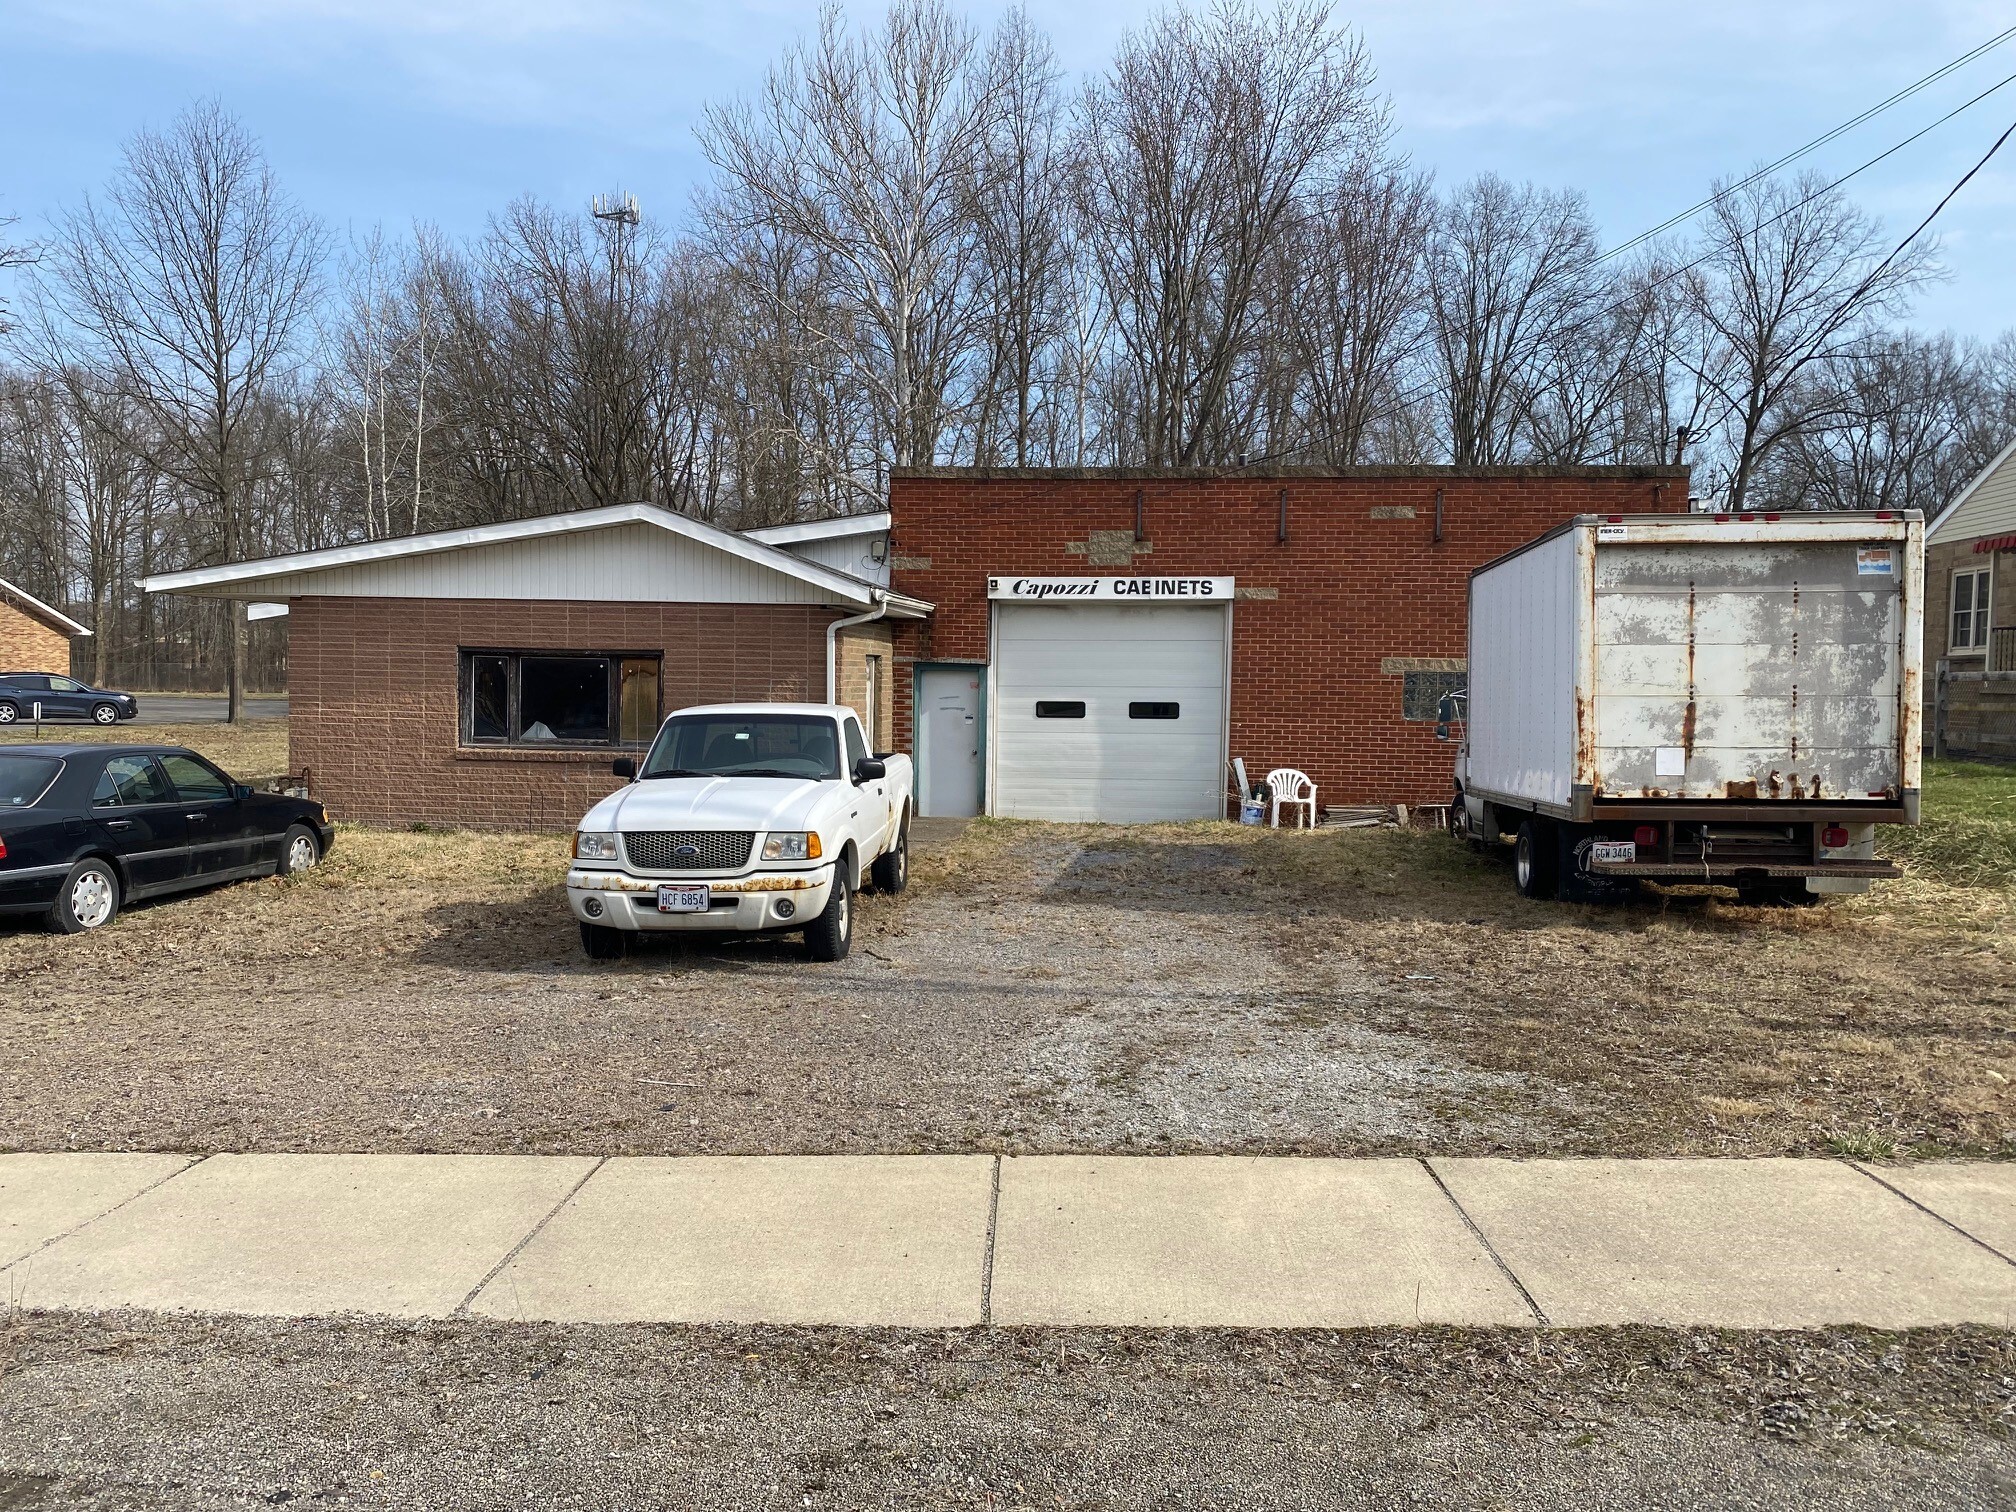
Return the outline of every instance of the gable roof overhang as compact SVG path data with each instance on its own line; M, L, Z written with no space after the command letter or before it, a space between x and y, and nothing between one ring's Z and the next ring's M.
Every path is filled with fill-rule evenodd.
M2016 455L2016 439L2012 439L1954 498L1929 518L1926 528L1926 545L1941 544L1937 539L1944 526L1952 519L1960 508L1993 476Z
M742 533L747 537L771 545L784 546L812 541L884 533L891 529L892 515L888 510L864 515L834 517L816 521L756 528Z
M839 606L866 609L887 602L889 613L904 617L928 616L933 606L923 601L889 593L861 579L805 559L766 542L710 525L652 504L633 503L372 541L314 551L154 575L137 582L142 591L237 599L281 599L291 595L271 591L281 580L382 562L423 557L527 540L572 538L588 532L632 525L650 526L702 547L722 552L817 589L822 598Z
M4 579L0 579L0 602L39 621L52 629L73 637L89 636L94 633L87 627Z

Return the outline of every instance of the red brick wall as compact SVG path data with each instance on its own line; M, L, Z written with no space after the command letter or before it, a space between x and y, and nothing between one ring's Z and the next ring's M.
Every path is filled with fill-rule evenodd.
M403 823L417 821L479 827L570 827L590 805L618 786L609 769L614 753L459 749L458 648L663 652L662 709L719 701L820 701L825 697L825 627L840 611L796 606L326 598L293 600L290 745L292 767L311 771L314 792L339 819Z
M1318 476L1235 477L934 470L896 474L891 483L893 588L936 604L931 621L897 623L896 747L908 750L913 736L914 666L918 660L985 661L988 657L988 575L1230 575L1236 578L1229 747L1256 779L1274 766L1297 766L1313 776L1324 804L1446 801L1452 786L1452 749L1434 739L1434 725L1401 718L1402 676L1381 673L1381 659L1465 657L1467 576L1472 569L1578 513L1642 513L1685 509L1685 468L1468 470L1400 467ZM1142 492L1142 532L1151 548L1130 566L1093 565L1083 546L1092 530L1133 532L1136 488ZM1281 489L1288 498L1288 542L1277 543ZM1442 540L1434 540L1437 489L1443 491Z

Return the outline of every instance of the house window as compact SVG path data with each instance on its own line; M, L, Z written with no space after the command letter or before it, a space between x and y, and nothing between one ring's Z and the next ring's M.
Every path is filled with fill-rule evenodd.
M660 658L657 654L467 651L462 652L461 727L465 744L531 747L648 745L660 722Z
M1953 652L1971 652L1986 648L1989 641L1991 573L1989 568L1968 568L1953 573L1949 649Z

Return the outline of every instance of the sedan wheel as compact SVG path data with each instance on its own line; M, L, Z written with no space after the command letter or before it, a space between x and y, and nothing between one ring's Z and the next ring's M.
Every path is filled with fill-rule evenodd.
M321 853L317 838L305 826L297 825L289 828L283 838L279 874L285 876L308 870L317 864Z
M101 703L94 706L92 712L92 719L101 726L112 726L118 722L118 712L117 707L109 703Z
M94 858L78 863L67 876L50 915L50 923L57 932L71 934L92 931L106 926L116 917L120 900L120 886L117 875L108 862Z

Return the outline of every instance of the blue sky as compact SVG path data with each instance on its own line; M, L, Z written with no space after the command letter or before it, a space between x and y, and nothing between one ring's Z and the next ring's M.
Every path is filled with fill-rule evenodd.
M294 194L343 229L431 220L455 235L480 230L488 213L524 191L566 204L620 184L656 215L682 216L702 167L691 131L705 101L753 86L786 40L814 24L817 1L416 0L7 0L0 24L0 96L8 147L0 157L0 206L33 235L49 210L106 179L124 137L201 95L216 94L257 133ZM1620 241L1699 199L1712 179L1791 149L2016 22L2007 0L1694 0L1686 6L1533 0L1465 4L1375 0L1336 12L1361 32L1394 104L1403 149L1446 181L1483 171L1585 190L1607 242ZM1920 298L1917 323L1987 337L2016 324L2016 143L1941 218L1949 280ZM1859 199L1901 235L2016 116L2016 83L1856 182ZM2015 41L1826 148L1811 161L1833 177L2016 69ZM1147 0L1028 0L1072 72L1099 68L1122 32L1156 8ZM990 0L968 8L984 24L1002 9Z

